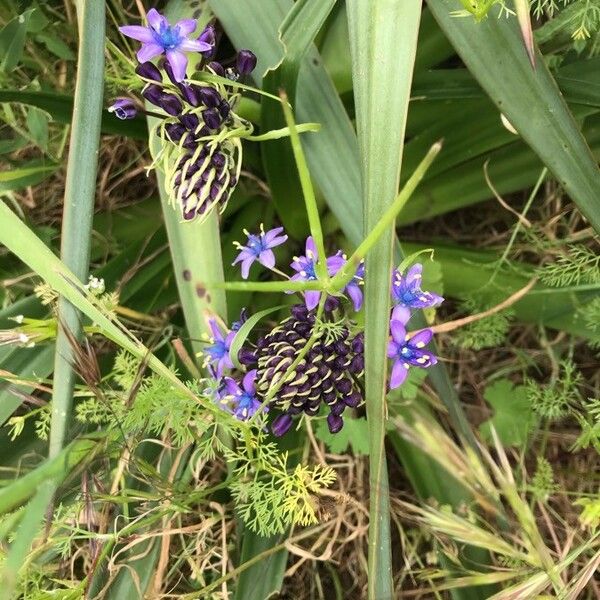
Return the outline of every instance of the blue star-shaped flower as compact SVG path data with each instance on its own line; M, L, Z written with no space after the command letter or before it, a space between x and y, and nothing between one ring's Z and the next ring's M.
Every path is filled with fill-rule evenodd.
M147 12L148 27L132 25L120 27L120 32L126 36L142 42L142 46L137 53L138 60L142 63L148 61L164 53L172 69L175 80L179 82L184 80L186 76L187 58L184 52L207 52L212 50L212 45L200 39L192 40L188 37L196 30L196 19L185 19L178 21L175 25L171 25L166 18L153 8Z
M247 279L249 274L249 270L252 264L257 261L271 270L275 265L275 256L272 249L286 242L289 236L285 235L281 235L284 230L281 226L265 232L262 224L260 234L252 234L245 230L248 240L245 246L235 242L240 252L232 264L235 265L241 262L241 273L243 279Z
M397 268L393 271L391 292L393 301L396 305L392 314L392 320L396 320L403 323L407 323L411 315L410 309L421 309L436 306L443 302L444 298L434 293L421 290L422 272L423 268L421 264L414 264L407 272L404 277Z

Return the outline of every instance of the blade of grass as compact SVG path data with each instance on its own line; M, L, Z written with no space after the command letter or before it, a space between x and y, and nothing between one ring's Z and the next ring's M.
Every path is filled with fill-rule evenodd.
M600 170L541 55L536 52L536 70L532 69L523 44L516 19L496 18L496 13L479 23L470 18L454 18L451 14L455 7L453 0L433 0L427 5L466 65L485 91L558 180L596 231L600 231Z
M397 194L404 137L422 2L416 0L367 3L357 0L349 0L347 5L363 191L365 236L375 226ZM386 348L390 305L389 291L394 231L392 223L366 256L365 317L365 391L369 430L370 486L370 510L368 572L368 594L371 599L393 597L388 480L385 452L385 401L387 390Z
M80 281L85 281L88 275L92 220L94 207L104 79L105 8L104 3L79 2L77 6L80 40L72 126L66 178L61 240L61 259ZM56 342L52 404L52 416L49 446L49 456L56 456L63 447L69 425L74 383L73 358L70 338L78 339L81 333L81 318L78 310L62 296L58 303L58 318L61 325Z

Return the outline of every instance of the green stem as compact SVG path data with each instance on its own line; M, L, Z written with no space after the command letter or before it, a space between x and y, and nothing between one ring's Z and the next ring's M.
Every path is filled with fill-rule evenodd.
M347 285L354 275L357 266L366 257L367 253L393 223L410 198L443 146L439 140L431 148L412 174L401 191L393 202L348 260L346 264L331 281L331 287L335 290L341 290Z
M317 278L324 282L329 282L329 277L326 265L326 258L324 241L316 199L305 156L303 151L291 108L287 100L287 96L282 89L280 93L284 115L289 129L291 143L305 201L310 230L316 246L318 254L318 260L316 264Z
M104 74L105 14L105 2L80 2L77 7L80 35L80 42L72 124L67 170L61 240L61 258L80 281L85 282L88 275L91 235L102 111ZM74 382L72 338L78 339L81 334L81 316L78 310L62 296L58 303L58 320L61 325L57 336L54 369L54 380L49 453L50 457L57 456L63 447L70 418Z

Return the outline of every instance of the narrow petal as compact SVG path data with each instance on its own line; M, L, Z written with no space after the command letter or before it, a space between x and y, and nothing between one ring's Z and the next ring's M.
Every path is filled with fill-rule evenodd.
M241 394L241 390L237 382L233 379L227 376L224 380L225 384L228 394L236 396Z
M249 275L249 271L251 266L254 262L255 261L255 257L253 255L252 257L246 258L242 261L241 268L241 274L243 279L247 279Z
M208 43L196 40L183 39L179 45L179 49L183 51L192 52L206 52L212 50L212 46Z
M400 345L404 345L406 337L406 331L404 325L401 321L393 320L390 323L390 328L393 340Z
M163 27L167 27L168 23L167 19L159 13L156 9L152 8L147 13L146 18L148 23L155 31L159 31Z
M175 27L178 27L179 33L183 36L187 36L191 34L195 31L197 23L195 19L182 19L176 23Z
M405 381L408 374L408 366L407 364L399 360L394 363L391 374L390 381L390 390L398 387Z
M139 50L136 55L138 59L141 63L146 62L162 54L164 50L162 46L154 42L150 43L143 44Z
M336 274L344 265L346 261L341 255L336 254L327 258L326 262L329 275L332 276Z
M264 238L267 244L270 244L271 241L276 238L284 231L284 227L278 227L267 231L264 235ZM285 237L287 239L287 235L285 235L281 237Z
M209 318L209 326L212 332L213 336L215 340L223 341L224 339L220 329L215 319L211 318L210 320Z
M425 329L420 331L410 338L408 344L412 347L418 348L422 348L431 341L433 336L433 332L429 329Z
M277 236L272 238L268 241L265 240L268 246L271 248L278 246L285 243L288 239L288 235L283 235L281 236Z
M391 320L395 320L405 324L408 322L411 316L411 311L406 307L402 305L398 305L393 309L392 313Z
M166 53L168 61L172 68L174 77L177 82L180 82L184 80L186 76L187 61L187 57L183 53L176 50L168 50Z
M305 303L308 310L312 310L319 304L321 293L316 290L312 290L305 292Z
M309 236L306 241L305 248L306 256L310 259L315 259L317 256L317 251L315 243L312 237L313 236Z
M392 340L388 343L387 353L387 357L390 358L394 358L398 355L400 347L397 343Z
M275 256L272 250L265 250L260 253L258 259L261 264L270 269L272 269L275 265Z
M359 285L355 284L349 284L346 288L346 290L353 303L354 309L357 313L361 309L363 300L363 295Z
M251 395L255 395L255 381L257 373L257 369L253 369L244 376L242 385L245 392Z
M407 273L405 279L407 287L412 287L416 283L420 284L421 279L422 275L422 268L423 268L421 264L417 263L410 268Z
M152 30L147 27L140 26L134 25L126 26L119 27L119 31L124 35L133 39L140 41L144 43L153 43L155 40Z

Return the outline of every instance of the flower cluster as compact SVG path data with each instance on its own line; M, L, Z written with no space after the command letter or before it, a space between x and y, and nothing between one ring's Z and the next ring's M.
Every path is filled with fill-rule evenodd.
M339 293L322 298L323 291L315 290L303 291L304 303L292 305L289 316L258 336L255 343L244 339L237 357L242 369L236 372L230 354L233 340L246 315L227 332L222 331L213 319L210 323L213 334L205 354L216 380L215 388L217 401L238 418L248 420L264 407L265 412L273 409L278 413L271 422L271 431L278 436L284 435L293 426L294 417L324 415L331 433L339 432L344 423L343 414L346 409L359 407L363 403L364 333L351 317L352 310L360 311L363 301L362 288L366 266L361 262L350 280ZM391 289L394 306L390 318L391 337L388 347L388 356L393 362L389 387L394 388L403 383L411 366L425 368L436 363L436 358L424 348L434 336L430 328L407 334L406 327L414 310L436 306L443 301L442 297L421 289L422 265L416 264L404 274L397 270L393 272ZM290 266L292 276L287 275L275 267L276 259L273 249L283 244L287 239L281 226L267 231L261 226L259 234L244 231L247 238L246 244L236 243L239 253L233 264L241 266L242 277L246 280L253 264L257 262L290 282L313 282L318 280L318 251L311 236L306 240L304 256L294 256ZM349 260L339 251L325 258L327 274L334 278Z
M171 203L180 213L184 221L203 220L215 209L222 212L238 182L242 159L241 136L252 134L252 125L237 115L235 111L240 97L225 80L234 82L254 69L257 57L248 50L240 50L235 67L225 69L219 62L209 60L214 52L215 30L210 24L194 39L197 22L193 19L184 19L172 25L153 8L147 14L148 26L124 26L119 29L125 35L143 43L137 54L139 62L135 71L143 82L142 97L160 111L161 120L155 131L167 142L158 158L165 170L165 187L169 192ZM137 111L135 103L127 98L118 98L109 110L122 119L133 118ZM197 71L192 79L189 73L186 52L198 52L200 59L193 65ZM150 61L160 56L156 64Z

